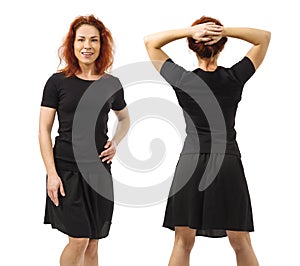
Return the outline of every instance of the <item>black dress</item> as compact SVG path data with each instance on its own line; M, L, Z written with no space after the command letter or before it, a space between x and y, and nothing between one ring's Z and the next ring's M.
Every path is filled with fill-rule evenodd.
M67 77L62 73L55 73L48 80L44 88L41 106L49 107L56 109L59 123L58 134L55 139L53 150L56 169L58 174L62 180L66 195L65 197L59 196L59 207L55 206L47 195L44 222L44 223L53 225L51 226L72 237L80 237L94 239L99 239L105 237L109 234L114 205L113 198L113 186L111 174L110 164L102 163L98 156L103 149L105 144L108 139L107 133L108 129L107 127L108 115L110 109L117 110L122 110L126 105L124 98L124 93L120 82L116 77L106 74L97 81L83 80L75 76ZM81 158L75 155L74 144L74 117L79 108L80 103L82 103L83 96L87 95L92 89L97 91L97 97L87 102L83 108L87 121L93 112L98 111L96 114L97 118L93 128L92 141L93 147L86 147L87 151L92 148L96 151L95 156L87 157L83 150ZM94 181L88 179L93 175L94 165L104 165L97 174L96 181L99 185L105 183L105 193L100 193ZM83 142L92 137L83 129L75 137ZM102 106L98 106L102 100L106 102ZM84 173L81 170L83 166L87 166ZM84 125L86 121L80 121Z
M198 68L191 72L179 66L169 59L162 65L161 74L174 89L179 103L182 108L186 124L186 139L176 167L175 172L168 199L163 226L172 230L177 226L187 226L196 230L196 236L221 237L227 236L226 230L241 231L254 231L251 202L243 167L241 160L241 154L236 141L235 120L236 111L241 98L243 86L256 71L249 57L245 57L230 68L219 67L214 71L208 72Z

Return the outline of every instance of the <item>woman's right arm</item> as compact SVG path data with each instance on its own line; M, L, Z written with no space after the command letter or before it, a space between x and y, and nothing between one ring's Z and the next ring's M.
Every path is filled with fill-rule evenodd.
M220 36L222 31L222 27L211 22L200 24L186 28L171 30L160 32L145 36L144 39L145 46L148 53L149 57L156 69L157 69L159 73L163 64L169 57L162 49L162 47L169 43L182 38L191 37L197 41L209 41L212 39L207 35L212 36Z
M51 138L51 132L56 112L56 109L42 106L40 110L39 127L39 141L40 149L42 157L46 170L48 178L47 179L47 189L48 195L56 206L60 205L59 204L58 197L58 190L60 190L61 195L65 197L65 194L61 180L57 173L54 161L53 150Z
M263 61L267 51L271 37L271 33L268 31L252 28L242 28L228 27L224 27L223 30L222 35L228 37L237 38L248 42L253 44L252 48L250 49L246 55L252 62L254 65L255 69L256 69L260 66Z

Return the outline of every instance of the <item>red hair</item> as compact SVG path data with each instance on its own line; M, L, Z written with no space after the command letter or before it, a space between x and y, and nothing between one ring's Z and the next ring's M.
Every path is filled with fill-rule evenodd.
M187 37L188 41L189 48L195 52L200 58L211 58L223 50L224 46L227 41L227 37L223 37L216 43L212 45L206 45L205 46L203 42L196 43L196 42L193 38L189 37L188 38ZM204 23L209 22L213 22L218 25L223 26L220 21L211 17L202 16L201 18L195 21L192 25L193 26Z
M64 68L59 70L59 72L62 72L68 77L72 76L81 71L78 60L75 56L74 51L74 44L76 32L79 27L83 25L91 25L97 28L99 32L101 44L100 53L98 57L95 62L95 70L97 74L101 75L112 66L113 60L113 47L114 45L112 36L109 30L105 26L102 21L94 17L94 15L90 15L86 16L80 16L75 19L71 24L69 30L63 43L60 47L58 51L60 60L60 65L63 61L67 64Z

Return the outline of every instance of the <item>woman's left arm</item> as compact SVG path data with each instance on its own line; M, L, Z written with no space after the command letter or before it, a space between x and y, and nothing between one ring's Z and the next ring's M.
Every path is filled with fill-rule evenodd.
M223 27L216 24L212 22L208 22L206 23L200 24L186 28L179 29L173 30L169 30L152 34L144 37L144 42L150 59L155 67L159 72L163 64L169 57L161 48L165 45L173 41L187 37L191 37L198 42L204 42L211 41L211 36L218 36L221 34Z
M102 158L102 162L105 162L110 163L114 156L116 152L116 148L117 146L125 136L127 133L129 129L130 125L130 118L129 114L128 109L126 106L125 108L119 111L114 111L117 117L118 121L117 127L114 135L112 139L107 141L107 142L104 147L105 150L100 153L99 157Z

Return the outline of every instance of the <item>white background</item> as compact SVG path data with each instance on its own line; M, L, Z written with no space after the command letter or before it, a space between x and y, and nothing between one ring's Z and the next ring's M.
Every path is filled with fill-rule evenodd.
M299 78L298 68L299 24L296 1L233 1L170 1L76 1L12 1L2 3L1 12L1 104L1 191L0 195L1 209L1 265L36 265L51 266L58 265L59 256L67 241L67 237L43 224L45 197L45 172L38 145L38 116L43 87L49 76L56 71L58 64L57 50L72 20L78 15L94 14L102 20L111 31L116 42L115 68L131 63L148 60L143 43L143 36L158 31L189 26L193 21L203 15L217 17L225 26L245 26L266 29L272 32L270 47L263 65L245 87L242 101L239 107L236 124L241 152L252 200L256 233L251 234L254 248L262 266L285 265L300 265L298 241L300 237L299 192ZM167 265L173 244L173 232L162 227L166 201L156 205L140 208L128 207L116 204L109 237L100 241L99 248L100 265L107 266L129 265L134 266ZM191 265L235 265L235 257L227 239L211 239L198 237L191 256ZM195 56L189 52L184 40L166 46L166 51L175 61L188 69L196 68ZM229 39L218 63L229 66L240 59L250 47L246 42ZM139 134L132 133L131 148L137 152L140 144L148 152L151 136L144 141L140 127ZM117 177L124 170L116 159L112 167ZM176 160L178 153L170 151L167 155ZM130 105L130 90L126 90L125 94ZM159 137L159 131L153 130L153 138ZM119 178L130 180L130 174ZM169 100L175 100L174 95L170 92ZM153 89L153 95L161 95Z

